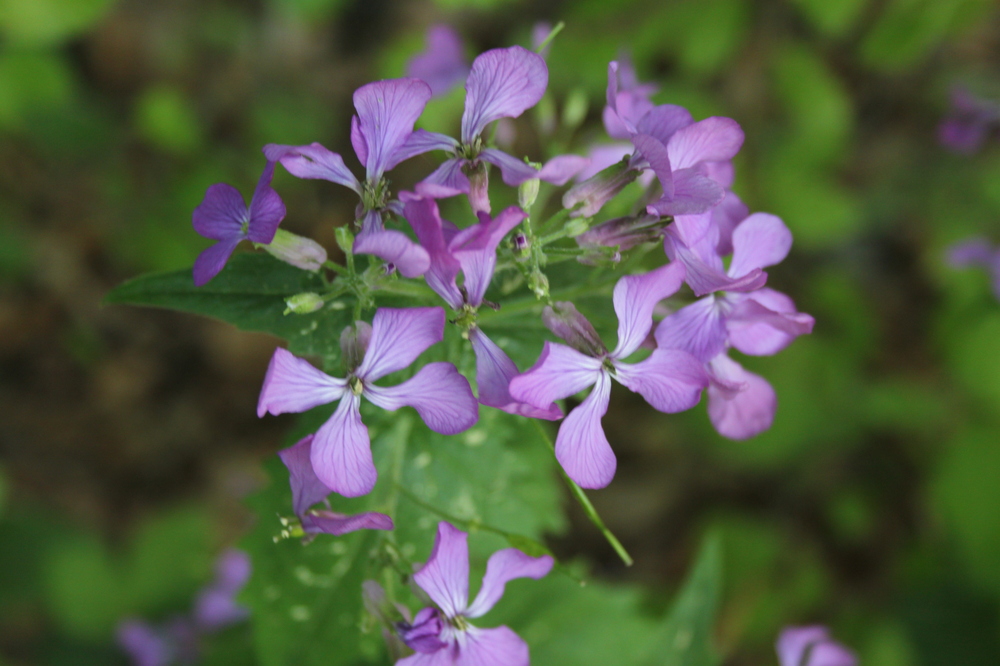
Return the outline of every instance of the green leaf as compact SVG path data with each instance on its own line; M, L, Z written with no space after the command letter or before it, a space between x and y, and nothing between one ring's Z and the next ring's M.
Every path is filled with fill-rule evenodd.
M349 322L350 313L346 308L337 310L330 306L309 315L285 315L285 297L308 291L324 291L323 279L317 274L300 270L262 253L235 254L220 274L203 287L194 287L190 269L141 276L126 282L111 291L105 298L106 303L154 306L213 317L232 324L243 330L269 333L287 340L291 351L300 355L336 356L340 330ZM316 330L331 332L326 335L313 335Z
M650 659L645 662L651 666L710 666L718 662L711 643L712 630L719 601L722 582L722 556L721 539L717 533L706 538L693 568L676 599L651 653Z

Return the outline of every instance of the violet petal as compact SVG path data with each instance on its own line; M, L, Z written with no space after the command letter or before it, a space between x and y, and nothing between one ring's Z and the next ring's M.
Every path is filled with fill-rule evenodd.
M249 221L249 212L242 196L236 188L224 183L216 183L208 188L202 201L192 212L192 225L199 235L214 240L227 240L236 237L245 238L242 225Z
M424 81L412 78L402 78L369 83L356 90L353 97L359 120L358 130L365 140L367 151L365 163L367 179L373 182L379 180L384 172L390 167L393 155L404 143L431 96L431 89Z
M481 588L475 599L465 612L468 617L477 618L488 612L503 595L506 582L511 580L525 577L537 580L547 575L552 569L554 562L553 558L547 555L532 557L515 548L507 548L491 554Z
M361 496L371 491L377 479L377 472L372 459L368 429L362 422L359 410L360 398L349 391L341 400L336 411L316 432L311 451L311 462L319 480L333 491L348 497Z
M765 213L754 213L736 226L732 237L733 255L728 274L733 277L739 277L748 274L754 269L764 268L779 263L787 256L792 244L792 234L779 217Z
M503 182L510 186L515 187L528 180L539 177L539 171L534 167L498 149L488 148L481 151L479 159L494 165L500 168Z
M235 237L225 240L221 240L202 251L196 259L193 266L193 281L195 286L201 287L221 272L235 248L243 238Z
M430 266L430 257L425 249L401 232L393 230L382 230L360 235L356 238L353 248L353 253L371 254L393 264L402 276L409 278L419 277L425 273Z
M577 393L598 381L603 374L600 360L583 354L564 345L546 341L539 359L532 368L511 380L509 390L515 400L528 403L540 409L545 409L555 401Z
M465 612L468 602L468 588L469 568L467 534L457 529L449 523L440 521L433 548L427 562L412 576L415 583L429 595L447 617L454 617Z
M676 413L692 408L699 402L702 390L709 386L709 378L702 364L692 355L678 349L655 349L647 359L635 364L616 363L617 380L631 390L643 396L649 404L659 411L666 413Z
M683 283L685 272L684 265L676 261L642 275L626 276L619 279L614 289L613 296L614 308L619 321L618 328L618 343L609 356L618 359L622 359L630 355L640 346L652 327L652 313L656 304L675 293Z
M777 408L776 394L770 384L760 376L745 370L737 363L723 353L710 362L708 368L713 381L708 388L708 412L710 420L717 431L725 437L736 440L748 439L770 428ZM744 384L743 389L735 393L725 385L734 383ZM723 383L722 387L717 386L716 382Z
M444 308L436 307L402 309L380 308L376 311L372 324L372 336L362 364L357 370L357 376L368 382L375 381L384 376L407 367L414 362L419 355L432 345L442 340L445 320Z
M289 472L289 478L292 494L293 513L301 519L310 507L326 498L332 491L316 475L311 464L311 446L314 435L310 434L291 447L282 450L277 453Z
M390 517L377 512L367 512L351 515L341 514L326 510L318 510L306 514L302 519L302 527L307 534L324 533L338 536L362 529L393 530L394 524Z
M460 37L453 29L446 25L434 25L429 28L426 38L426 50L410 59L406 68L407 76L423 80L430 86L433 96L443 95L460 83L469 74L469 66L465 58L464 51Z
M738 123L730 118L718 117L710 117L682 128L674 132L667 144L670 160L675 170L686 169L702 162L712 162L729 160L737 154L744 140L744 134Z
M282 348L277 348L269 364L262 387L257 410L258 416L262 418L266 412L275 415L286 413L300 413L321 405L339 400L347 391L347 380L332 377L319 370L303 359L299 358Z
M658 349L679 349L689 353L702 362L707 362L723 351L727 340L727 332L724 319L714 297L707 297L690 304L664 318L657 326L654 333Z
M519 636L506 626L501 626L496 628L484 629L476 627L470 627L466 632L466 638L465 645L460 647L459 655L454 662L455 666L529 666L529 647Z
M279 225L286 213L286 207L278 194L271 186L274 170L274 161L268 161L255 189L249 208L249 219L247 235L252 242L266 244L271 242Z
M395 387L382 387L366 384L364 395L373 403L389 411L394 411L403 406L413 407L431 430L442 434L453 435L468 429L478 421L478 403L472 392L468 382L450 362L434 362L424 366L412 378Z
M350 188L360 195L362 191L362 187L356 178L346 166L341 156L329 150L317 142L308 145L296 146L278 146L272 143L268 146L275 150L282 149L281 154L278 160L286 170L294 176L304 179L323 179Z
M606 487L614 477L617 462L601 425L601 419L607 411L610 397L611 379L606 371L598 371L594 388L584 401L569 413L561 424L555 443L555 456L569 477L582 487L590 489Z
M519 374L517 367L505 352L488 338L477 326L469 330L469 336L476 358L476 380L479 394L478 399L481 404L497 408L509 413L548 420L556 420L562 418L563 414L559 407L553 403L546 409L539 409L527 403L517 401L509 394L509 386L511 379Z
M474 61L466 83L467 97L461 125L463 143L472 144L490 122L506 117L517 117L537 103L544 94L548 81L548 72L544 60L539 56L519 46L495 49L480 54Z

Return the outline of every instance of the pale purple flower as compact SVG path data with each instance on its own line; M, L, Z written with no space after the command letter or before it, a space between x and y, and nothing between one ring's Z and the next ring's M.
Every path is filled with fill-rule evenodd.
M941 144L953 151L964 154L976 153L982 146L990 132L1000 125L1000 104L976 97L965 88L957 86L951 90L949 115L939 125L938 134Z
M196 286L203 286L220 272L240 241L247 240L260 244L267 244L271 242L286 212L285 206L277 192L271 187L274 171L274 161L269 157L253 194L250 205L246 205L242 196L237 189L225 183L217 183L209 187L203 200L193 211L192 220L193 227L199 235L218 242L200 253L193 266L193 279Z
M527 216L519 207L509 207L492 219L488 213L479 213L479 223L461 230L440 217L438 206L433 199L416 196L405 192L400 195L404 205L404 216L412 226L419 240L430 256L431 264L424 277L428 285L445 300L449 307L471 319L466 330L477 359L477 384L480 403L515 414L551 420L561 418L562 413L557 406L551 403L542 409L514 400L508 390L510 380L519 373L516 365L475 323L475 313L482 304L495 269L497 247L504 237ZM459 289L456 279L460 272L464 276L463 286Z
M268 369L258 404L258 415L303 412L320 405L340 401L336 411L316 433L311 445L310 459L316 476L330 490L349 497L364 495L374 487L377 474L372 458L367 427L362 422L359 409L362 395L382 409L393 411L403 406L413 406L429 428L442 434L455 434L471 427L478 420L478 406L467 381L452 364L444 362L428 363L408 380L395 387L381 387L374 384L378 379L407 367L427 348L443 339L445 313L441 307L400 309L381 308L376 311L372 324L358 322L344 331L340 341L348 375L343 379L330 376L280 347L276 350Z
M173 661L176 652L175 641L166 631L157 628L144 621L136 619L128 619L119 623L116 632L116 641L119 646L129 657L134 666L166 666Z
M383 215L399 206L389 201L389 190L384 174L401 162L433 148L422 149L410 143L413 126L431 96L431 90L427 83L412 77L368 83L354 92L354 104L358 114L352 118L351 139L355 152L366 169L365 181L359 181L347 168L342 157L317 143L301 146L269 144L264 149L268 159L280 162L290 173L299 178L327 180L350 188L358 194L360 202L355 215L362 225L353 247L355 253L372 254L394 264L404 277L417 277L426 270L428 259L425 253L401 232L384 229Z
M512 547L498 551L489 558L481 588L472 603L468 602L469 562L467 534L442 521L438 527L435 543L428 561L413 576L414 582L427 593L438 608L427 607L418 612L411 623L400 623L398 629L400 636L415 653L395 663L399 666L529 666L529 650L527 644L506 626L484 629L473 626L469 621L487 613L503 595L506 583L517 578L539 579L548 574L554 563L550 556L531 557Z
M249 556L243 551L236 549L229 549L221 554L215 563L216 577L212 584L200 592L196 598L193 615L197 627L203 632L215 631L247 619L250 610L234 601L236 596L250 578L251 564Z
M711 382L707 390L709 418L716 430L725 437L735 440L748 439L770 428L777 408L777 399L773 387L762 377L745 369L722 352L706 364Z
M1000 300L1000 252L989 243L986 239L977 237L954 244L948 249L947 260L950 265L957 268L976 267L986 268L990 276L993 290L996 297Z
M546 342L541 357L531 369L510 381L510 392L515 399L539 406L573 395L591 386L595 387L585 400L568 415L561 425L555 442L556 457L568 475L583 488L602 488L609 484L615 474L616 460L601 426L601 419L608 409L612 378L641 395L657 410L668 413L683 411L694 406L710 381L701 363L687 352L675 349L656 349L646 360L633 364L622 362L640 347L652 327L652 314L655 304L677 291L683 281L684 267L676 262L645 274L621 278L614 288L613 301L618 320L618 342L613 351L608 351L589 322L569 303L557 303L555 308L546 308L546 325L572 346Z
M426 50L412 58L407 64L407 76L425 81L430 87L434 97L446 94L468 76L470 68L464 54L464 50L460 37L453 29L446 25L439 24L429 27L426 38Z
M806 627L788 627L783 630L775 644L781 666L857 666L858 660L853 652L830 637L827 629L822 626L808 626Z
M350 515L333 512L330 508L327 497L333 491L316 476L312 466L311 452L314 435L308 435L292 446L279 452L279 456L289 471L289 477L292 494L293 511L300 521L302 529L306 534L326 533L337 536L361 529L372 529L391 530L395 527L390 517L376 512L365 512L360 514ZM313 506L321 502L326 506L322 509L312 509Z

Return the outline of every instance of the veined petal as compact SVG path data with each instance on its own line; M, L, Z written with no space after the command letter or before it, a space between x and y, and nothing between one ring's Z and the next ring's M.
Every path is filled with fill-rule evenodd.
M477 306L481 304L494 273L497 247L504 237L527 217L527 213L517 206L511 206L504 210L493 219L486 213L479 213L479 223L459 232L449 244L449 250L454 258L458 260L464 276L464 286L468 295L467 301L470 305Z
M460 643L454 666L529 666L529 649L527 644L508 627L501 626L495 628L485 629L470 627L464 634L464 643Z
M196 286L201 287L216 276L224 267L235 248L243 238L238 236L232 238L221 240L202 251L196 259L193 268L193 281Z
M673 260L681 262L686 268L685 280L698 297L718 291L749 291L760 288L766 283L767 275L758 268L736 278L731 278L721 270L722 261L716 254L707 252L698 252L684 244L678 237L679 232L668 226L664 244L665 253ZM705 245L710 239L707 234L698 244Z
M236 188L224 183L216 183L209 187L202 201L194 210L192 216L192 224L195 231L201 236L214 240L226 240L245 237L242 230L243 223L249 220L249 212L242 196Z
M723 353L709 363L708 369L713 381L708 388L708 414L715 429L725 437L737 440L748 439L770 428L777 406L776 394L770 384L760 376L747 371ZM741 390L733 391L734 384L743 385Z
M474 61L466 83L467 97L461 125L463 143L470 144L478 137L489 123L504 117L517 117L537 103L544 94L548 81L548 72L544 60L539 56L519 46L513 46L508 48L494 49L480 54Z
M511 380L509 390L514 399L534 406L540 409L546 409L556 400L570 396L595 383L603 374L600 360L583 354L564 345L547 341L537 362L532 368Z
M393 530L395 525L389 516L376 512L366 512L353 515L341 514L326 510L318 510L306 514L302 519L302 528L307 534L322 533L338 536L362 529Z
M358 159L361 163L366 165L368 161L368 147L366 139L361 130L360 124L360 120L357 115L351 117L350 139Z
M400 147L392 154L388 170L409 158L435 150L454 152L461 146L458 141L445 135L421 129L417 129L411 133Z
M287 171L298 178L309 179L323 179L350 188L360 195L362 190L361 185L355 177L347 168L341 156L315 142L309 145L295 146L282 146L275 144L270 144L265 147L265 155L274 155Z
M654 335L659 349L678 349L688 352L704 364L726 349L727 333L723 313L715 298L710 296L699 300L684 307L663 319L657 326Z
M616 363L616 379L629 389L643 396L649 404L659 411L666 413L674 413L684 411L694 406L699 402L702 390L709 386L709 378L701 362L689 353L675 349L656 349L646 360L635 364Z
M336 411L316 433L313 442L311 453L312 466L318 478L333 491L350 498L365 495L373 489L377 479L377 472L372 459L368 430L361 420L359 409L360 398L348 391L341 400Z
M475 599L465 613L468 617L477 618L488 612L502 596L507 582L517 578L526 578L539 579L547 575L552 569L554 562L553 558L547 555L532 557L515 548L507 548L496 552L489 558L482 586Z
M457 288L455 280L461 269L461 265L448 248L445 223L441 218L436 202L432 199L418 196L405 192L400 195L404 205L404 217L413 229L422 246L429 255L430 265L424 276L428 286L438 294L454 309L460 309L464 301L462 294Z
M503 182L510 186L517 186L528 180L539 177L539 171L525 162L497 149L487 148L480 152L479 159L494 165L500 168Z
M468 588L469 568L467 534L457 529L449 523L443 521L439 523L433 548L428 560L413 576L414 582L429 595L447 617L452 618L465 612L468 602Z
M456 657L454 646L450 646L428 653L417 652L396 662L394 666L454 666Z
M614 308L619 321L618 330L618 343L609 356L618 359L625 358L634 352L646 338L653 324L652 313L656 304L676 292L683 282L685 273L684 265L679 262L673 262L642 275L624 276L616 283L613 295Z
M291 447L281 450L278 454L289 472L292 495L293 510L296 516L301 518L311 506L325 499L332 491L318 478L313 470L311 460L311 451L314 435L308 435Z
M672 193L668 196L665 192L663 197L649 205L648 209L653 209L663 216L695 215L707 212L724 199L725 192L722 187L713 180L702 174L695 168L688 169L677 169L672 174Z
M672 135L679 130L692 124L693 119L689 111L681 106L666 104L653 107L640 118L636 124L637 133L649 135L666 145Z
M462 169L466 163L465 158L451 158L442 163L436 170L415 186L417 193L423 196L433 198L446 198L460 194L469 194L472 185Z
M371 339L362 364L357 370L357 376L368 382L373 382L386 375L409 366L424 351L432 345L442 340L445 320L444 308L436 307L399 309L389 308L378 308L373 319Z
M571 411L561 424L555 444L555 456L569 477L583 488L604 488L613 480L616 467L616 460L602 428L601 420L608 408L611 386L610 375L600 370L593 390L581 404Z
M536 177L541 180L561 187L572 178L588 168L591 163L591 158L574 155L561 155L551 159L543 165Z
M380 387L366 383L364 394L371 402L386 410L393 411L403 406L413 406L430 429L438 433L452 435L468 429L478 421L478 404L467 381L450 362L436 362L425 365L416 375L396 387Z
M576 175L576 179L579 183L588 179L607 168L621 161L625 157L634 153L634 147L630 142L591 146L587 151L587 156L590 161L588 165Z
M367 147L366 172L367 179L377 181L390 166L393 155L403 144L412 131L415 123L432 95L430 86L422 80L411 78L402 78L368 83L354 92L354 104L359 117L358 127Z
M807 314L797 312L791 298L781 293L767 288L763 288L748 294L733 298L735 304L726 321L730 343L741 352L751 355L772 355L784 348L800 335L811 333L815 322L814 318Z
M765 213L754 213L737 225L732 235L733 255L728 274L736 278L749 273L754 269L764 268L779 263L787 256L792 244L792 235L779 217Z
M711 221L718 231L718 240L716 250L717 254L721 256L732 254L733 250L732 241L733 232L738 224L747 218L749 214L749 209L735 193L727 191L723 201L711 211Z
M539 409L527 403L516 401L509 393L510 380L519 374L517 367L505 352L488 338L477 326L469 330L469 339L475 352L477 369L476 376L479 403L497 408L509 413L535 418L554 420L562 418L562 411L553 403L546 409Z
M274 415L305 412L319 405L330 403L340 399L347 391L347 381L329 376L302 359L295 356L283 348L276 348L266 373L258 403L257 413L260 418L266 413Z
M651 136L643 134L636 134L631 140L637 151L645 158L656 175L662 187L665 199L672 199L674 192L673 167L667 150L663 143Z
M270 243L273 239L279 225L286 213L286 207L278 194L271 186L275 165L275 161L268 161L255 189L249 208L248 237L254 243Z
M670 138L667 147L671 162L676 170L684 169L703 162L712 162L729 160L737 154L744 140L744 134L738 123L730 118L718 117L710 117L677 130Z
M422 275L429 269L431 261L427 251L401 232L393 230L383 230L360 235L356 238L353 248L353 253L371 254L393 264L402 276L409 278L414 278Z

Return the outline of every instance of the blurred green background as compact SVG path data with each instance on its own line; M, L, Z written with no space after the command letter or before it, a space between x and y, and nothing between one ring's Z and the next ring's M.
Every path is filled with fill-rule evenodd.
M319 142L346 153L352 90L372 79L400 76L432 23L449 22L466 38L470 52L527 41L535 21L566 21L548 59L555 103L582 92L591 101L587 124L571 140L578 152L599 138L607 61L630 52L642 79L662 84L655 101L686 105L696 117L730 115L747 131L734 188L753 209L779 214L795 234L795 248L768 281L817 318L816 330L775 357L746 359L746 366L772 381L781 402L773 430L747 442L726 442L712 431L702 406L680 417L657 414L626 392L616 393L605 425L620 457L618 477L593 501L638 562L626 571L584 518L571 510L571 529L551 539L557 554L590 559L596 576L643 586L647 606L662 608L684 577L701 535L711 526L723 533L725 584L716 637L727 666L776 664L772 643L782 625L824 622L870 666L994 665L1000 663L1000 309L984 272L951 270L942 260L948 244L976 233L1000 240L1000 148L995 141L974 157L952 155L937 144L935 131L954 83L990 91L1000 80L1000 10L988 0L568 0L564 2L489 0L0 0L0 665L126 663L111 639L117 621L128 614L158 620L189 607L192 594L209 579L213 556L240 536L252 519L240 500L261 483L260 461L273 454L291 421L254 418L256 395L275 340L186 315L99 305L109 288L140 272L188 267L207 242L192 232L189 216L211 182L230 182L247 193L260 173L262 144ZM344 188L318 188L280 173L275 181L290 210L284 226L333 247L333 229L354 213ZM244 627L221 635L207 648L210 663L253 663ZM427 124L460 110L461 93L433 105Z

